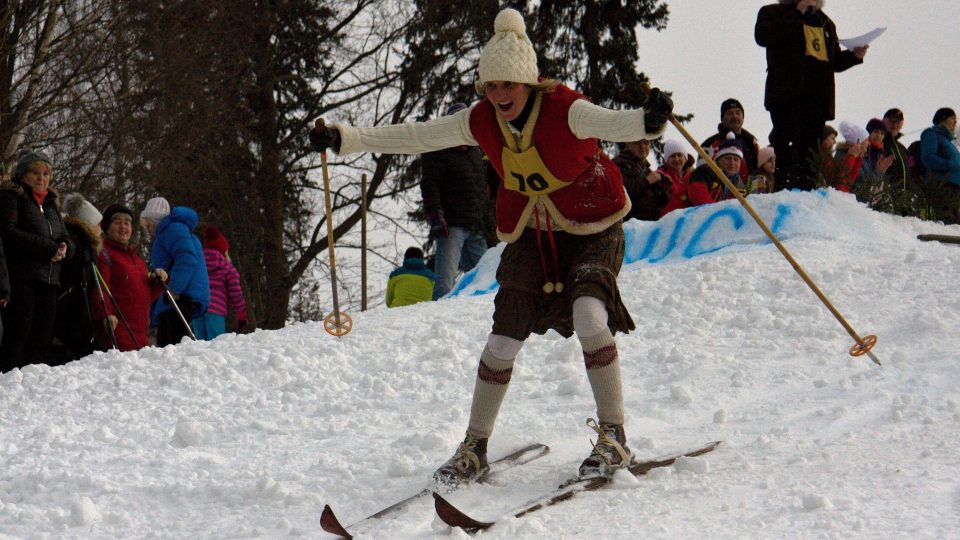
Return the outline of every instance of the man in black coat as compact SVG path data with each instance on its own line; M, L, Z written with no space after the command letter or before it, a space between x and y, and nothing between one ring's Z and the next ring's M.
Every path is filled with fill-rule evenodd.
M727 139L729 133L733 133L735 140L739 141L744 155L741 164L740 178L748 178L750 173L756 170L759 166L758 159L759 147L756 137L751 133L743 128L745 113L741 102L734 98L728 98L721 103L721 121L718 127L718 132L705 140L701 146L713 157L720 147Z
M631 210L623 220L636 219L646 221L655 221L659 219L662 210L669 200L670 194L670 181L653 169L647 158L649 154L651 143L648 139L622 144L620 151L613 161L621 171L624 187L631 201Z
M781 0L777 3L760 8L755 27L755 42L766 49L767 71L765 106L770 113L773 129L770 137L777 157L776 167L777 189L797 188L811 191L815 186L816 172L809 161L819 153L821 135L826 122L835 118L835 86L834 73L843 71L861 63L867 51L867 46L841 51L834 22L821 10L824 0Z
M904 123L904 114L899 108L890 108L884 115L882 120L885 130L883 145L884 154L894 156L894 163L887 171L887 179L893 188L900 191L906 191L909 178L909 157L906 147L898 141L903 135L902 130Z
M483 232L485 222L484 215L490 208L486 201L486 176L482 155L477 147L455 147L421 155L422 178L420 183L424 207L430 223L429 238L436 242L434 271L436 275L433 296L434 301L445 295L452 289L459 271L467 272L477 264L488 247ZM448 108L444 115L453 114L467 107L464 103L456 103Z

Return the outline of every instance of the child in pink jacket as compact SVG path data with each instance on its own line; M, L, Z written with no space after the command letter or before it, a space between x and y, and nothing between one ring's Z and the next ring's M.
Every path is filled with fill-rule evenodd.
M209 276L210 292L210 302L207 313L203 316L192 321L195 335L200 340L211 340L226 332L226 322L228 302L236 318L236 333L247 333L248 329L245 299L240 284L239 273L228 257L229 243L217 227L208 224L203 230L203 251Z

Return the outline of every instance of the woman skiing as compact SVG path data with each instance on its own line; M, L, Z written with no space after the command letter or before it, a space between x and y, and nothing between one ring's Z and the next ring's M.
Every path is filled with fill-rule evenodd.
M414 154L462 145L480 146L502 179L498 188L496 215L498 237L507 243L496 275L501 286L496 296L492 330L480 358L467 434L452 457L433 475L436 481L449 485L476 480L488 471L486 449L519 352L528 335L553 329L565 337L578 334L600 422L587 422L598 432L598 441L580 468L581 477L607 475L628 464L632 456L626 442L620 368L614 334L636 328L621 299L616 280L625 252L622 219L632 207L625 193L620 172L599 146L598 139L620 142L657 138L674 106L668 96L654 88L643 109L616 111L593 105L584 96L553 80L541 78L521 14L506 8L495 17L495 34L481 52L477 90L484 98L466 110L426 122L366 128L319 123L309 136L317 151L332 148L341 155L362 152Z

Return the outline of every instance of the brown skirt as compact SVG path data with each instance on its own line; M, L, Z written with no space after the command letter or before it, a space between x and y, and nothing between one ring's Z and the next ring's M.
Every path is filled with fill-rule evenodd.
M519 239L504 249L497 274L500 287L495 299L493 333L524 341L531 333L542 334L551 329L566 337L573 335L572 303L581 296L594 297L604 302L608 313L608 326L612 333L627 333L636 327L621 298L617 283L617 277L623 261L625 245L621 221L601 232L591 235L575 235L563 232L553 232L556 249L556 260L563 289L561 293L545 293L543 287L545 283L556 279L553 251L547 231L540 231L540 246L537 240L537 230L527 228ZM541 254L548 274L544 275Z

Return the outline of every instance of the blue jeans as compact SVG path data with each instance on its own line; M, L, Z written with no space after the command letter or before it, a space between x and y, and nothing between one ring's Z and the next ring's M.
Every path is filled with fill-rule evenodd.
M436 280L433 292L433 299L437 300L450 292L454 285L459 271L467 272L477 264L487 249L486 241L483 236L461 227L448 227L448 238L440 238L436 240L436 249L435 268Z

